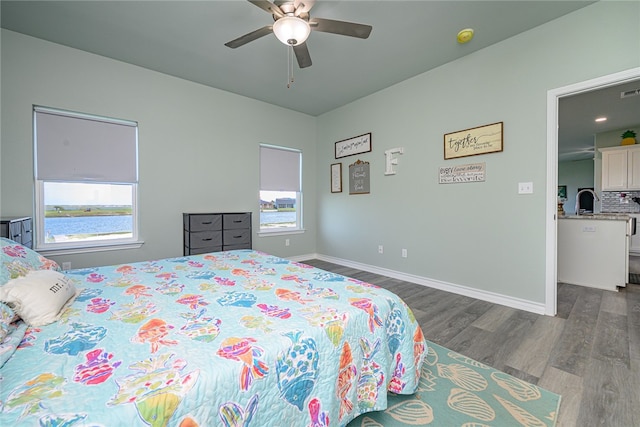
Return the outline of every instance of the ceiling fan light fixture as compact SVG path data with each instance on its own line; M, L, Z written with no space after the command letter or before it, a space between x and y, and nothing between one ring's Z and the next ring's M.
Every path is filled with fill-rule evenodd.
M290 46L296 46L305 42L310 33L310 27L307 21L297 17L288 15L276 20L273 25L273 31L276 37L284 44Z

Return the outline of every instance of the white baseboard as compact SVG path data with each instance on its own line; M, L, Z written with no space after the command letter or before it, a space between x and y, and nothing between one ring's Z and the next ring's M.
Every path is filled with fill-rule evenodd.
M299 255L291 257L286 257L286 259L296 262L300 262L313 259L320 259L318 254L314 253L313 254L301 255Z
M406 273L348 260L320 254L309 254L287 258L293 261L299 262L311 259L316 259L389 277L413 283L432 288L470 297L497 304L542 315L545 315L545 304L534 302L487 291L477 289Z

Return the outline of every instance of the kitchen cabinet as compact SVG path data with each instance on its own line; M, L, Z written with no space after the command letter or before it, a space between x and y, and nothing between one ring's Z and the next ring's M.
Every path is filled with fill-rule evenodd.
M610 147L598 149L602 154L602 191L617 191L640 190L640 145L634 146Z

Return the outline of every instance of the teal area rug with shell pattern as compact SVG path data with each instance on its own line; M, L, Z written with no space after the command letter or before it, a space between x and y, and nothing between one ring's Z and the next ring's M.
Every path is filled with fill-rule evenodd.
M497 370L431 342L427 341L429 352L425 361L418 389L414 395L407 396L388 393L388 408L384 411L365 413L352 421L346 426L351 427L456 426L465 427L502 426L555 426L557 419L561 396Z

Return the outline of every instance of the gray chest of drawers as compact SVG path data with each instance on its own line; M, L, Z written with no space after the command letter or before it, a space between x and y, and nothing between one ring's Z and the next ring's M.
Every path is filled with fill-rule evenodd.
M0 237L6 237L19 243L28 248L32 248L32 217L20 217L4 218L4 217L0 219Z
M238 249L252 249L252 241L251 212L242 213L183 213L183 225L184 255L190 255Z

